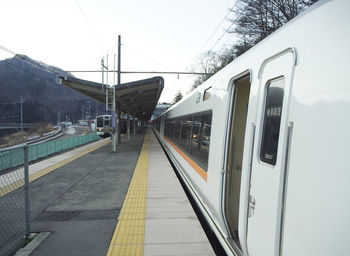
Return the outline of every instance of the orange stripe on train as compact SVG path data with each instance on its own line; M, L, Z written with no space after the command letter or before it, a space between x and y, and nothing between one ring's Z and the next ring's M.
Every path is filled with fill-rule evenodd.
M207 172L206 172L190 158L188 157L186 153L185 153L180 149L173 143L167 138L164 135L165 140L179 153L186 162L190 164L193 169L203 178L206 183L207 181Z

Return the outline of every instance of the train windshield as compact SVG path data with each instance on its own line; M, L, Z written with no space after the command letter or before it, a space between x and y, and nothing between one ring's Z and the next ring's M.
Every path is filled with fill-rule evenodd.
M103 117L97 117L96 126L97 127L103 127Z

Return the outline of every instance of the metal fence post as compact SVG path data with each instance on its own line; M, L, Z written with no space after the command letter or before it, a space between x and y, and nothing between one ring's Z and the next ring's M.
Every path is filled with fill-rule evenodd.
M25 183L24 187L25 195L25 210L26 228L26 236L28 237L30 234L30 208L29 189L29 170L28 151L28 146L26 143L24 146L24 177Z

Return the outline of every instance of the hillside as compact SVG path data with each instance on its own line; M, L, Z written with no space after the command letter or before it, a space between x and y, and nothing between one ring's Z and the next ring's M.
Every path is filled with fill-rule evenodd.
M25 101L23 105L24 122L32 123L41 122L57 122L58 112L60 112L61 121L67 118L74 122L82 118L82 107L87 113L88 107L87 101L91 102L90 110L91 116L95 116L97 107L100 115L104 109L104 105L61 85L57 84L57 77L60 76L72 75L60 69L32 59L24 55L17 55L13 58L0 61L0 123L18 123L20 119L20 114L19 99L21 95Z

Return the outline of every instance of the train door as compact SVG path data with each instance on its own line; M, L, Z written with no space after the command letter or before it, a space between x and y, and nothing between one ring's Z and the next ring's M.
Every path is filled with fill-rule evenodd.
M251 84L250 83L250 76L248 72L246 74L233 82L233 86L231 91L232 103L229 126L228 130L229 134L226 162L225 183L225 191L224 208L226 223L230 234L230 238L229 240L232 246L240 248L238 236L238 226L239 208L240 190L242 171L243 150L244 148L245 132L248 108L248 104Z
M280 255L282 237L283 233L283 215L285 187L285 177L287 165L287 160L288 130L288 113L289 97L291 88L295 62L295 53L293 49L288 49L263 62L258 75L260 80L259 99L257 105L257 116L256 129L251 167L250 186L248 209L247 234L247 247L249 255Z
M110 120L112 118L108 115L105 115L104 118L104 128L105 136L109 136L110 134L110 126L111 128L110 124Z

